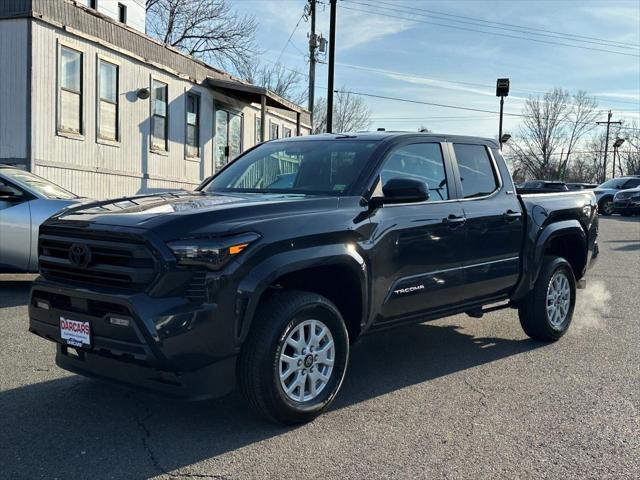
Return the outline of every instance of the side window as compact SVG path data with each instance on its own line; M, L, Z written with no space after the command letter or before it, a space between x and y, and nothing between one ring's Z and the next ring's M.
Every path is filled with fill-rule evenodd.
M627 189L634 188L640 186L640 178L638 179L631 179L624 183L624 184L622 187L622 189Z
M411 178L423 181L427 184L430 196L429 201L449 200L449 196L443 156L440 145L436 143L418 143L400 147L391 152L385 161L381 170L380 175L382 186L392 178Z
M454 144L454 149L461 179L463 194L464 198L482 197L495 191L499 185L496 173L486 148L484 145L461 144Z
M25 196L25 192L21 189L11 183L0 178L0 187L3 191L0 191L0 203L7 199L14 200L21 200Z

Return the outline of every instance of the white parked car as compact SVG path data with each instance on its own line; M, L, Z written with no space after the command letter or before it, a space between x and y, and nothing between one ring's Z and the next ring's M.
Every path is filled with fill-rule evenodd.
M45 220L66 207L86 201L76 195L49 181L29 172L10 166L0 165L0 273L27 272L38 272L38 232L40 224Z

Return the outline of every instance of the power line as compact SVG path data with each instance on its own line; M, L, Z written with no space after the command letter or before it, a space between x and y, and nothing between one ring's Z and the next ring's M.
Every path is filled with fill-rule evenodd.
M376 15L389 18L394 18L417 23L427 24L456 29L461 30L469 31L491 35L530 41L540 43L564 46L594 51L597 51L640 58L640 54L636 54L628 53L605 49L571 44L546 40L531 38L508 34L495 32L489 32L482 30L452 25L445 24L412 18L403 17L387 13L370 11L360 9L346 6L343 5L342 8L353 11L363 13Z
M631 43L621 42L600 38L543 29L501 22L491 21L469 16L459 15L438 11L420 8L413 6L409 7L399 6L406 11L398 10L404 13L414 14L416 11L428 13L430 15L420 15L424 17L445 17L443 20L451 21L488 28L494 28L532 35L537 35L552 38L557 38L619 48L632 49L640 49L640 45ZM382 8L388 8L392 10L400 5L383 1L376 0L376 8L380 4L388 6ZM357 3L364 4L355 0L348 0L352 3ZM373 6L375 5L363 4Z
M471 107L464 107L456 105L445 104L395 97L374 94L362 92L358 92L349 90L336 90L337 93L342 93L368 97L395 101L422 105L426 105L444 108L449 108L458 110L488 113L495 115L499 115L499 112L483 109ZM597 122L577 122L570 120L560 119L557 121L575 124L596 126ZM504 115L514 117L527 117L529 115L505 112ZM636 130L631 127L618 127L622 129L627 129Z
M423 80L450 83L455 85L468 86L482 88L495 89L495 85L481 84L475 83L454 81L440 78L435 78L423 77L413 74L371 67L341 63L335 63L341 67L389 75L397 75L409 77L419 80ZM547 92L536 90L516 89L512 91L516 92L542 94L547 93ZM617 108L613 110L621 112L629 111L634 112L639 111L639 109L621 109ZM619 103L640 104L636 102L630 102L611 100L606 100L609 102ZM434 88L446 88L438 85L429 85ZM494 96L492 94L487 96Z
M291 40L301 22L305 15L305 13L303 12L297 22L288 38L287 42L286 42L279 55L276 63L280 63L281 58L285 51L287 47L291 42Z

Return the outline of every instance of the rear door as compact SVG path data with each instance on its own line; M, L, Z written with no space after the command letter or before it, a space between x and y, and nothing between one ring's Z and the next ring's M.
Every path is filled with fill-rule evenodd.
M499 165L493 155L500 155L497 149L491 150L486 144L454 143L452 147L455 160L454 169L459 186L462 207L466 220L466 231L465 248L460 251L466 278L465 282L468 288L467 299L472 300L504 296L517 282L520 265L519 258L523 237L523 221L522 210L504 160Z
M390 323L456 303L462 293L464 281L459 253L464 247L464 218L461 205L456 197L451 167L444 154L444 144L419 141L396 146L387 155L379 172L380 181L374 195L379 196L383 184L392 178L410 178L422 180L428 185L430 198L426 202L386 205L379 208L370 216L373 227L371 256L373 285L373 303L378 309L374 316L374 324Z

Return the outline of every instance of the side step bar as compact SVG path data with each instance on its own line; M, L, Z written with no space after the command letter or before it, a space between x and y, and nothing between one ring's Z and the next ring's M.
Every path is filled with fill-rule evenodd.
M485 308L481 307L477 307L467 311L465 313L469 316L473 318L481 318L485 313L489 313L495 311L510 308L514 308L514 305L510 302L500 304L491 306Z

